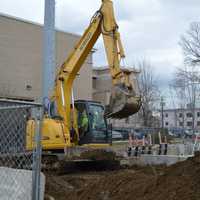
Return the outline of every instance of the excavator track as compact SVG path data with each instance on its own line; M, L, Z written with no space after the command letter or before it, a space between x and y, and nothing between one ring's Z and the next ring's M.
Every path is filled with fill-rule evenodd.
M45 174L50 174L61 175L66 174L83 172L96 171L109 171L116 170L120 168L120 161L118 160L113 160L105 159L101 160L83 159L77 159L71 160L59 159L59 156L52 154L44 154L43 156L42 154L41 169ZM28 155L29 157L23 155L19 155L9 154L11 155L6 155L0 158L0 166L18 169L22 169L31 170L33 169L33 164L32 166L33 160L33 155L31 154Z
M116 170L120 168L120 161L117 159L115 159L116 155L112 152L109 152L103 149L98 149L94 150L87 150L82 152L79 156L69 157L64 156L64 154L48 154L46 153L42 155L42 170L44 173L61 175L64 174L75 173L93 171L109 171Z

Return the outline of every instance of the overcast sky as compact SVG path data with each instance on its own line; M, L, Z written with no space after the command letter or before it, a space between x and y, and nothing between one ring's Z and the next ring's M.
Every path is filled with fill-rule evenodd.
M156 72L156 77L158 77L159 84L166 88L176 67L181 67L183 64L183 58L181 49L178 44L181 35L188 29L191 22L200 20L200 0L118 0L114 0L114 5L118 24L120 28L121 35L126 54L126 58L125 63L128 65L133 65L140 59L145 58L150 61ZM101 1L99 0L56 0L56 27L65 31L81 34L87 26L94 12L100 7ZM36 22L43 23L44 4L43 0L0 0L0 12L26 19ZM96 46L98 50L94 57L94 65L104 65L106 62L103 47L102 40L99 40Z

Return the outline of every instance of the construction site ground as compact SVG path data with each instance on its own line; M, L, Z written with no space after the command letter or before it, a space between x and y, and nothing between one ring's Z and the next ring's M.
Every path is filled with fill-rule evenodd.
M132 200L200 200L200 156L199 152L196 156L185 161L177 163L169 167L163 166L156 166L136 167L138 166L128 167L112 171L106 171L96 172L92 171L86 172L79 172L62 175L54 175L46 174L46 194L50 195L56 200Z

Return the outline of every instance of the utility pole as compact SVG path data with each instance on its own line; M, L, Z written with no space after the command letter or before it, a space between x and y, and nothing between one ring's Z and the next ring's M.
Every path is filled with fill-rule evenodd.
M44 20L43 39L43 75L42 79L43 81L42 93L42 97L43 103L46 97L47 99L50 95L52 91L54 83L55 77L55 0L45 0L45 13Z
M165 98L161 97L161 103L160 101L161 111L161 122L162 128L161 126L162 130L162 133L164 133L164 108L165 104L164 99Z
M41 121L42 121L44 112L48 112L49 110L49 100L46 104L46 98L47 100L49 96L52 89L53 89L53 85L55 77L55 0L45 0L45 10L44 19L43 40L43 56L42 77L42 90L41 95L39 101L39 103L43 105L42 110L41 108L40 113L37 114L36 133L36 151L34 155L35 159L33 176L33 191L32 200L41 200L40 195L40 183L41 161L42 148L41 143L41 133L42 128Z

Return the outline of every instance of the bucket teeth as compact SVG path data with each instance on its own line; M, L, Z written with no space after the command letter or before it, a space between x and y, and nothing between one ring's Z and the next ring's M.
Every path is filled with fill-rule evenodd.
M141 98L135 95L135 94L133 91L133 90L127 88L120 85L113 87L110 100L110 104L108 108L106 110L106 117L108 118L112 118L121 119L126 118L138 112L141 106Z

